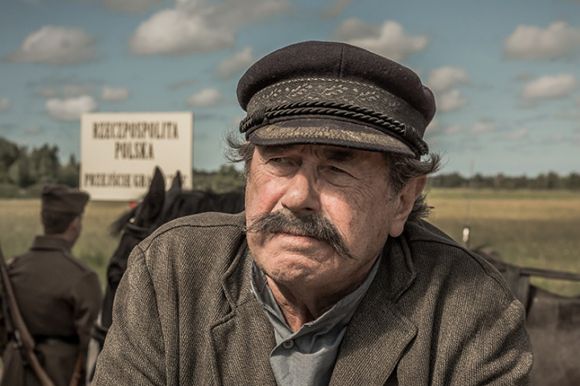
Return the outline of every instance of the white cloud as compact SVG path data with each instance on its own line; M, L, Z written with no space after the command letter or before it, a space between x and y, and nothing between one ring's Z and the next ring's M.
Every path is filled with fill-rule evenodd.
M59 99L53 98L46 101L45 106L47 113L53 118L60 121L73 121L80 120L82 114L95 111L97 107L97 102L90 96L84 95L75 98Z
M440 133L442 128L441 127L440 123L436 117L432 119L432 120L427 127L426 130L425 134L428 135L434 135Z
M175 8L162 10L141 24L130 38L129 44L131 52L138 55L170 55L179 56L211 52L234 47L236 33L242 26L254 21L277 15L286 11L289 7L289 0L224 0L207 3L203 0L177 0Z
M559 110L558 110L556 114L555 115L556 118L561 119L571 119L576 120L580 117L579 116L577 112L572 112L567 108L563 108Z
M185 87L191 86L195 84L198 81L194 78L189 78L191 79L187 79L179 81L174 83L169 86L170 89L175 90Z
M55 98L59 97L68 98L77 97L83 95L92 95L94 90L92 85L72 84L65 84L59 89L53 86L45 87L34 93L34 95L43 98Z
M138 55L156 55L161 54L178 56L183 55L205 53L232 47L234 43L234 34L220 27L207 25L206 21L201 17L189 16L177 10L163 10L141 24L130 39L130 51Z
M578 88L579 82L573 74L558 74L560 75L548 76L544 76L527 83L522 90L521 95L522 98L528 100L565 98Z
M445 134L453 135L458 133L461 132L461 126L457 124L455 124L449 126L444 129Z
M324 9L322 13L322 17L328 19L334 19L341 15L344 11L352 2L352 0L335 0L335 2L329 6Z
M430 149L434 149L433 148L440 145L441 143L441 142L440 138L430 138L428 142Z
M193 95L188 98L187 103L192 106L197 107L209 107L213 106L223 99L223 95L215 88L206 88L198 93Z
M241 122L245 117L245 115L237 115L233 117L232 122L232 126L236 128L239 127L239 126Z
M57 92L51 87L46 87L35 93L35 95L40 97L43 98L52 98L57 96Z
M528 135L528 131L525 129L520 129L518 130L507 134L503 137L509 140L518 140L523 138L527 136Z
M71 64L93 60L96 55L94 49L94 40L82 29L64 27L48 26L44 26L39 30L31 34L25 39L20 48L9 57L9 60L16 62L24 62L62 65L63 64Z
M482 121L475 123L471 130L472 134L480 134L494 131L498 129L498 128L495 122L487 120L483 121Z
M67 84L69 85L64 85L62 89L62 95L66 98L76 97L87 94L92 94L93 92L93 87L89 85L88 85Z
M436 103L438 111L443 113L457 110L462 107L468 104L469 100L462 95L458 89L453 89L436 95Z
M468 99L464 97L458 89L452 88L459 84L469 82L470 80L465 70L460 67L445 66L430 71L430 73L426 83L434 93L436 98L438 110L443 113L457 110L469 103Z
M38 126L28 126L25 130L27 134L31 134L33 135L42 133L44 131L43 128L42 128Z
M544 138L544 142L547 143L559 143L563 142L565 138L563 134L559 133L558 134L554 134L550 136Z
M461 83L468 83L470 80L464 68L445 66L430 71L430 73L427 82L428 87L435 93L439 93L444 92Z
M438 136L442 134L452 135L457 134L462 130L460 124L455 124L446 126L442 126L439 121L435 117L427 127L426 135L432 137ZM431 143L431 139L427 142Z
M547 29L542 29L536 26L531 26L519 25L511 36L507 38L504 43L504 56L508 59L531 60L541 60L552 59L568 55L577 51L580 47L580 28L572 28L568 27L566 22L562 21L552 23Z
M520 82L524 82L529 80L533 78L533 75L530 73L520 73L522 74L518 74L515 78L516 81Z
M108 8L134 14L142 13L144 11L154 6L161 4L162 0L105 0L104 3Z
M353 45L361 47L396 61L402 61L408 56L419 52L425 49L428 43L428 38L425 36L412 36L407 34L399 22L387 20L380 26L368 24L361 20L356 18L351 18L344 21L335 31L333 35L335 39L340 40Z
M102 90L101 98L103 101L114 102L120 102L126 100L129 96L129 91L124 88L115 88L104 86Z
M229 77L239 70L243 70L248 68L255 60L251 47L247 47L230 57L226 58L222 60L218 67L218 72L221 78L225 78Z
M577 106L572 106L571 108L567 107L562 108L556 112L555 117L559 119L563 119L576 121L576 122L580 121L580 109L577 107L580 107L580 106L576 105Z
M12 105L11 100L8 98L3 98L1 99L0 100L0 113L3 112L4 112L10 109Z

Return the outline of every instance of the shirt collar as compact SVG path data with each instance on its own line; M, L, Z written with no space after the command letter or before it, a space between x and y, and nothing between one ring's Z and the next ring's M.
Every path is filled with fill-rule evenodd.
M315 320L304 324L297 332L293 333L286 322L282 312L278 305L268 284L264 273L253 260L252 264L251 277L251 288L254 295L258 301L264 308L268 317L273 324L275 328L279 333L284 330L286 336L298 337L307 333L325 333L340 324L348 324L358 305L366 293L372 282L378 270L382 256L382 252L375 262L368 275L358 288L338 301L336 304Z
M71 249L71 244L66 240L59 237L50 236L46 236L36 236L33 242L31 249L34 250L63 250L69 252Z

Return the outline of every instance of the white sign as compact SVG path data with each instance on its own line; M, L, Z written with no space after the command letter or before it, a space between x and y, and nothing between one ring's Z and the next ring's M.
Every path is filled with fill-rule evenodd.
M156 166L160 167L166 178L166 188L169 188L175 174L180 171L184 188L191 189L192 183L193 118L192 112L174 112L170 113L99 113L83 114L81 124L81 154L80 189L89 193L92 200L127 201L140 200L147 191Z

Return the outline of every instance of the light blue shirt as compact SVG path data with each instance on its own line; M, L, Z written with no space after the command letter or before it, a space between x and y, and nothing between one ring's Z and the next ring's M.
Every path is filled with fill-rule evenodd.
M286 322L282 312L275 299L264 274L254 262L252 269L252 291L264 309L267 316L274 328L276 342L276 346L271 353L270 361L278 386L313 386L328 385L336 360L339 348L349 323L358 305L366 293L376 274L381 259L380 255L363 283L354 291L340 300L330 309L314 321L306 323L294 333Z

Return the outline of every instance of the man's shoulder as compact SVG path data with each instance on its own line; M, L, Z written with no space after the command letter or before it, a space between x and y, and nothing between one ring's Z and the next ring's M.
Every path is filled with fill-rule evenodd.
M69 253L63 253L63 255L71 269L77 271L80 275L87 276L97 276L96 270L94 270L76 256Z
M208 212L184 217L173 220L163 225L155 231L147 238L139 244L139 248L147 254L150 252L154 254L165 254L170 253L174 256L194 250L201 254L221 255L234 251L244 238L245 213L229 214L214 212Z
M50 266L60 275L68 277L71 275L97 275L95 271L77 257L72 255L70 251L60 249L42 250L37 250L31 249L24 253L13 257L7 262L10 269L15 269L19 267L26 269L37 266L38 259L42 259L50 262Z
M439 243L452 246L458 246L458 244L448 235L434 225L424 220L418 220L416 221L411 221L406 224L405 230L409 241L423 241Z
M245 225L245 212L237 214L229 214L217 212L207 212L205 213L197 214L181 217L164 224L155 231L149 238L168 237L175 233L182 232L220 232L229 233L233 232L240 233Z
M438 253L442 253L451 257L456 256L459 258L472 259L470 258L481 259L476 254L461 245L440 229L425 220L411 222L406 225L405 232L405 236L408 243L418 248L420 252L426 252L433 255Z
M53 263L54 274L60 277L65 277L70 280L72 277L83 278L90 276L98 277L97 273L87 264L81 260L80 260L78 256L73 255L71 251L61 250L55 250L50 252L54 254L55 258L51 260Z
M176 287L181 283L186 283L191 292L199 293L198 289L208 287L217 288L221 285L224 275L230 275L243 277L235 280L243 281L249 266L246 253L245 234L242 229L245 224L245 213L235 215L219 213L204 213L176 219L160 227L133 250L129 262L129 267L146 267L153 281Z
M486 260L472 251L462 246L441 230L433 225L425 221L418 221L407 224L405 235L413 256L413 263L417 269L424 268L427 276L436 271L440 273L446 272L449 279L453 280L483 283L495 283L507 297L511 299L509 288L500 273Z

